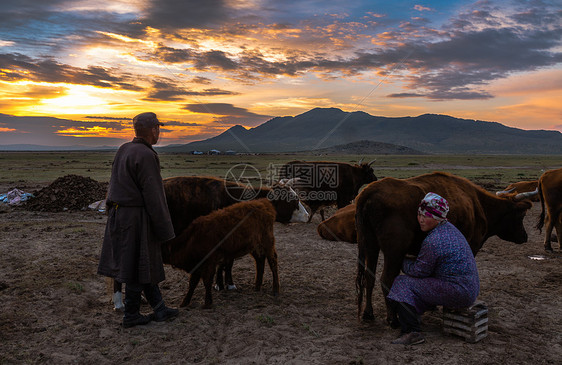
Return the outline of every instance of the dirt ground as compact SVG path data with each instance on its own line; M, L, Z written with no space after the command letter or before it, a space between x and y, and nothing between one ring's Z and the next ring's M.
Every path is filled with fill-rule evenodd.
M275 232L280 271L281 293L277 299L271 295L271 274L267 267L262 292L253 292L254 262L248 257L238 260L233 271L238 291L214 293L214 309L202 310L203 286L198 285L191 308L181 308L179 316L175 321L125 329L120 326L121 314L113 311L105 279L96 274L106 216L96 211L49 213L28 211L0 205L0 363L57 363L104 364L108 363L175 364L193 363L294 364L405 364L559 364L562 356L562 254L556 244L555 253L544 253L541 234L533 228L541 207L536 203L525 219L530 242L518 245L493 237L486 242L477 257L481 281L480 299L487 304L489 311L489 330L486 338L474 345L442 333L440 311L426 313L422 318L427 341L421 345L409 347L388 344L399 334L384 323L385 310L380 289L374 295L376 321L370 324L358 322L355 300L356 245L322 240L316 233L317 215L311 224L275 225ZM188 275L166 266L167 280L160 285L168 305L178 306L187 290ZM142 311L148 313L151 309L144 305Z

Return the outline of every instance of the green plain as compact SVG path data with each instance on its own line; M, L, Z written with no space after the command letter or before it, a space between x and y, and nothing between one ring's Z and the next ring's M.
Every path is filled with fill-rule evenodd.
M268 181L282 164L293 160L326 161L356 163L361 159L366 162L376 159L373 165L376 175L379 179L385 177L407 178L434 171L446 171L469 179L487 186L501 187L517 181L536 179L546 170L562 167L562 157L558 155L531 156L519 155L369 155L365 156L347 155L282 154L238 155L198 155L167 153L160 153L160 157L163 177L184 176L212 176L228 178L230 168L239 169L249 168L248 175L261 176L262 181ZM41 185L47 185L59 177L72 174L88 177L104 183L109 180L112 162L115 152L0 152L0 185L4 187L17 187L23 183Z

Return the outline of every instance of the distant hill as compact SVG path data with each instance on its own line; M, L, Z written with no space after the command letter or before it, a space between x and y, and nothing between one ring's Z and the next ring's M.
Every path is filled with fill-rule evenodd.
M331 147L314 150L312 152L320 154L327 154L325 155L336 154L371 155L375 154L382 155L421 155L426 153L402 146L386 143L363 140L361 141L353 142L346 144L333 146ZM310 150L305 152L311 152Z
M239 152L287 152L316 150L359 141L370 141L402 146L425 153L521 154L562 154L562 133L556 131L534 130L529 131L505 126L499 123L456 118L444 115L426 114L415 117L399 117L393 118L373 116L362 111L346 112L336 108L316 108L294 117L276 117L254 128L246 129L239 125L235 126L215 137L187 144L158 148L164 152L185 152L194 150L205 151L215 149L223 151L232 150Z

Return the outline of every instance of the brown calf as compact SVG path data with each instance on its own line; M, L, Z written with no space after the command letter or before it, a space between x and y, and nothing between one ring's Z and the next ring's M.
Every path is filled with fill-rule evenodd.
M277 213L272 203L267 198L250 201L241 202L213 212L195 219L179 236L168 242L166 249L163 253L163 259L175 267L190 273L189 289L181 304L182 307L189 305L195 289L202 277L205 288L205 303L203 308L212 308L212 285L217 265L250 254L254 257L256 265L255 290L259 291L262 285L265 262L266 257L273 276L273 294L277 295L279 291L278 265L273 228Z

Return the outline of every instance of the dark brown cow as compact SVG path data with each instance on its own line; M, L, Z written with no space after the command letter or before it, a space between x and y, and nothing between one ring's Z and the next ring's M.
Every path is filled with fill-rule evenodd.
M189 289L181 304L182 307L189 305L196 286L202 277L205 288L205 301L204 308L211 308L212 302L212 292L211 288L217 265L250 254L254 257L256 264L255 291L259 291L262 284L265 261L266 257L273 275L273 294L277 295L279 291L278 265L273 228L274 222L279 215L271 201L266 198L256 200L237 203L196 219L179 236L168 242L163 253L163 259L175 267L190 273Z
M325 239L335 241L343 241L351 243L357 243L357 235L355 225L355 204L352 203L336 211L329 219L325 220L318 225L317 230L320 236Z
M546 221L546 229L544 243L545 250L553 252L551 244L552 231L555 227L559 246L562 251L562 167L561 169L549 170L545 172L539 179L538 188L538 193L541 203L542 210L536 228L542 232L542 228Z
M326 161L291 161L281 167L279 173L279 178L299 178L292 187L299 192L299 198L308 205L311 211L309 221L318 209L322 207L337 204L338 209L342 208L351 203L356 196L359 190L363 185L377 180L371 165L374 161L352 165L347 163L343 163ZM322 220L324 220L324 211L320 210Z
M538 186L538 180L531 181L522 181L510 184L502 191L496 192L496 195L500 196L512 193L517 193L535 192ZM538 202L539 200L538 194L535 194L528 197L531 201Z
M253 188L240 184L213 177L203 177L197 176L187 177L183 176L164 179L164 188L172 222L176 236L180 235L196 218L206 215L214 211L242 201L270 196L274 200L277 207L278 221L285 223L292 221L306 221L309 216L303 217L293 216L296 205L301 206L300 212L305 215L304 208L296 198L296 194L290 190L290 182L285 182L281 185L277 184L272 187ZM217 274L217 286L221 291L224 287L223 273L225 269L226 282L229 288L235 288L232 279L232 262L226 262L226 267L222 266Z
M496 235L502 239L516 243L523 243L527 241L527 234L523 225L523 218L532 204L529 200L517 201L513 194L506 197L500 197L488 192L464 178L441 172L436 172L406 179L385 178L369 185L360 193L356 200L356 224L358 236L358 271L356 281L359 315L361 314L363 295L366 295L366 304L363 314L363 320L373 319L372 294L379 251L384 253L384 266L381 277L381 284L385 299L395 278L400 272L404 256L418 253L425 235L420 229L417 219L417 207L427 192L435 192L448 200L450 207L448 218L464 235L475 255L489 237ZM387 320L393 318L389 306L387 306Z

